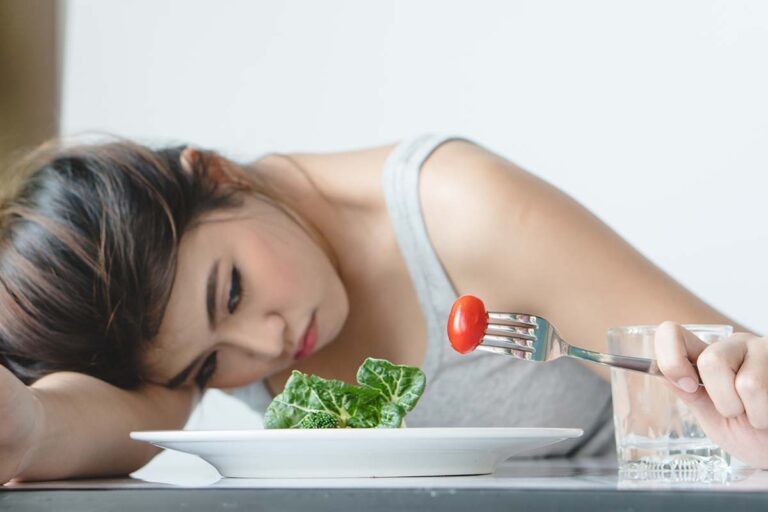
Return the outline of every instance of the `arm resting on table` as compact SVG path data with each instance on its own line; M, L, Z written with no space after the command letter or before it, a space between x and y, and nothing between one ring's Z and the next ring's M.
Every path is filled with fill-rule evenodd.
M135 441L129 438L129 432L139 430L182 429L199 397L196 389L188 387L172 390L158 385L150 384L131 391L122 389L90 376L72 372L58 372L39 379L31 387L41 406L42 412L41 428L28 462L15 479L20 480L42 480L125 475L140 468L155 456L161 449L144 442Z

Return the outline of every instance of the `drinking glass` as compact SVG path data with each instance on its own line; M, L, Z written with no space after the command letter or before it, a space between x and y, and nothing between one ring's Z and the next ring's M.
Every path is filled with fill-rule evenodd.
M669 383L662 377L626 370L611 368L611 379L615 432L619 468L621 472L640 477L658 478L668 476L674 479L682 473L705 476L730 470L731 456L707 438L692 412L668 387ZM648 325L616 327L608 331L609 353L628 356L655 358L654 341L656 326ZM708 344L723 340L732 334L732 327L727 325L682 325Z

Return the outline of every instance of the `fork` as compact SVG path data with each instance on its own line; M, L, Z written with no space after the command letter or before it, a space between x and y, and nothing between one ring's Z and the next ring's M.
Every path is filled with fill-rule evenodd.
M539 316L521 313L487 312L483 303L479 298L471 295L463 295L456 300L451 310L448 321L448 337L454 349L465 354L476 349L511 356L520 359L539 362L553 360L563 356L571 357L609 366L659 376L663 376L655 359L608 354L584 349L567 343L550 322ZM698 385L702 385L700 377Z

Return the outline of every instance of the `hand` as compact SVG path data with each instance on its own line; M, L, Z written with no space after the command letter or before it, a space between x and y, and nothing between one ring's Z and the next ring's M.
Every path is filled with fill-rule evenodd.
M739 332L725 340L707 344L680 325L666 321L657 328L655 339L655 353L660 370L670 381L673 392L685 402L697 417L704 431L711 440L740 460L754 467L768 470L768 338ZM691 362L696 364L704 387L698 386L698 376Z
M34 394L33 390L25 385L8 370L0 365L0 485L4 484L23 471L33 453L35 445L34 441L41 430L43 417L42 406Z

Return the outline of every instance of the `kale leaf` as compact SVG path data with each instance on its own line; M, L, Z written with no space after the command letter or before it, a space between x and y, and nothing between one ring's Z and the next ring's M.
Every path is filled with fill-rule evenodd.
M275 397L265 413L264 423L266 428L297 428L304 417L310 414L321 413L331 414L337 419L338 427L368 428L377 426L380 417L379 394L376 390L354 386L339 380L327 380L314 375L307 375L294 370L285 387L284 391Z
M413 409L424 391L426 383L426 378L423 372L419 368L402 365L396 365L382 359L367 358L358 370L356 377L358 382L363 386L379 390L386 400L403 408L406 413Z
M404 426L404 416L414 408L425 388L426 378L419 368L402 365L395 365L383 359L367 358L357 373L358 387L338 380L326 379L294 370L282 393L275 397L267 409L264 420L265 428L330 428L334 421L337 428L396 428Z

